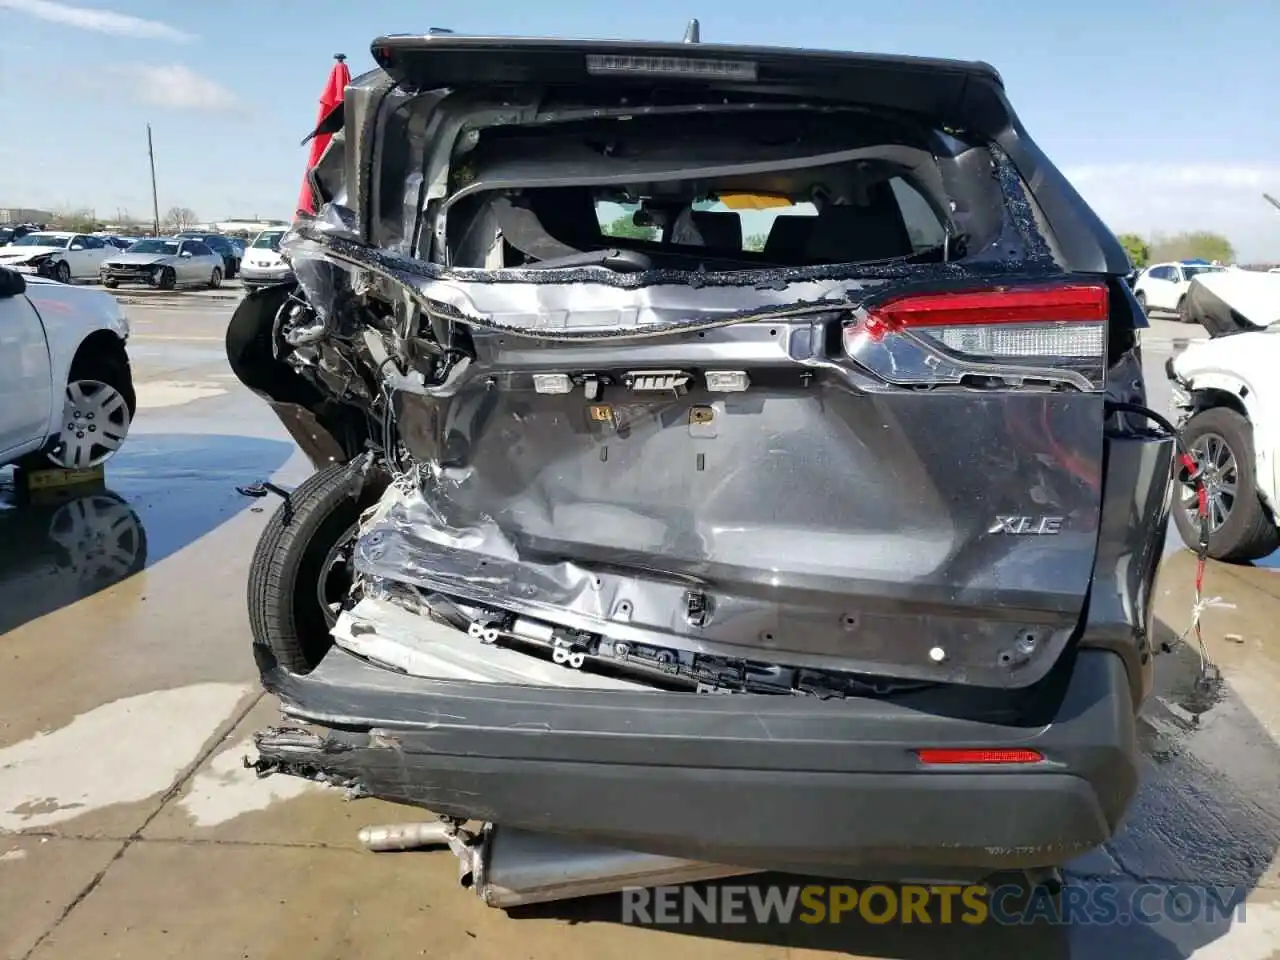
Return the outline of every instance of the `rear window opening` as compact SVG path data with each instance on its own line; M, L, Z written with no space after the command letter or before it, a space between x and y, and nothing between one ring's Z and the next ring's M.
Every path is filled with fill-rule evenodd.
M643 240L661 252L697 256L701 251L710 256L751 259L754 254L771 264L799 265L942 254L948 230L917 188L898 175L868 186L860 202L839 204L818 184L813 189L819 200L774 193L729 192L686 198L598 193L592 198L600 233L605 242Z
M439 209L447 224L444 249L433 251L432 259L453 267L485 269L598 266L625 272L664 269L710 272L841 264L954 262L993 245L1007 226L1006 201L988 150L960 142L948 134L857 112L767 112L760 114L689 114L484 129L453 162L450 194Z

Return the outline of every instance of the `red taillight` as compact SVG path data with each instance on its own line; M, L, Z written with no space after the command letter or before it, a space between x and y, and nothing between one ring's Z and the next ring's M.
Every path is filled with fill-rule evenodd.
M1104 283L1066 282L993 287L987 289L909 294L869 305L843 328L845 352L855 362L888 382L905 386L935 386L976 382L988 385L1003 382L1014 387L1027 382L1070 384L1083 391L1099 390L1104 374L1109 293Z
M930 765L1017 764L1038 763L1044 760L1043 755L1036 750L1012 748L971 749L967 748L927 748L915 751L920 763Z
M1108 314L1108 290L1100 283L1047 286L1000 288L978 291L907 296L878 305L868 310L867 325L874 323L885 331L907 328L996 324L1023 324L1049 322L1095 323L1104 321Z

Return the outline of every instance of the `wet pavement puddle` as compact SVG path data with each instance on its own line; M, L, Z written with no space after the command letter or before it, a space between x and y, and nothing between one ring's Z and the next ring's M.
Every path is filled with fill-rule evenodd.
M0 749L0 832L46 828L113 805L139 802L165 792L198 756L202 747L251 691L246 685L204 683L117 700L82 714L63 727Z

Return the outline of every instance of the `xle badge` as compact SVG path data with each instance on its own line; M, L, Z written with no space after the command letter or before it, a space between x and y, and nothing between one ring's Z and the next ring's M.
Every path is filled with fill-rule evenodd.
M1053 535L1059 533L1064 521L1064 517L1050 516L1033 517L1027 516L998 516L988 531L991 534L1030 535Z

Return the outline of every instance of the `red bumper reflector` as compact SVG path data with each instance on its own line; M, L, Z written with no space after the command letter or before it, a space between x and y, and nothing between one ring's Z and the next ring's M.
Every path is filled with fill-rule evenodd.
M1044 758L1040 752L1028 749L999 748L994 749L942 748L918 749L916 753L921 763L932 765L977 764L1021 764L1042 762Z
M1064 284L1048 286L1013 287L974 291L907 296L872 307L868 313L879 325L889 329L941 326L961 326L1009 323L1020 324L1061 321L1086 322L1102 322L1108 317L1108 290L1103 284Z

